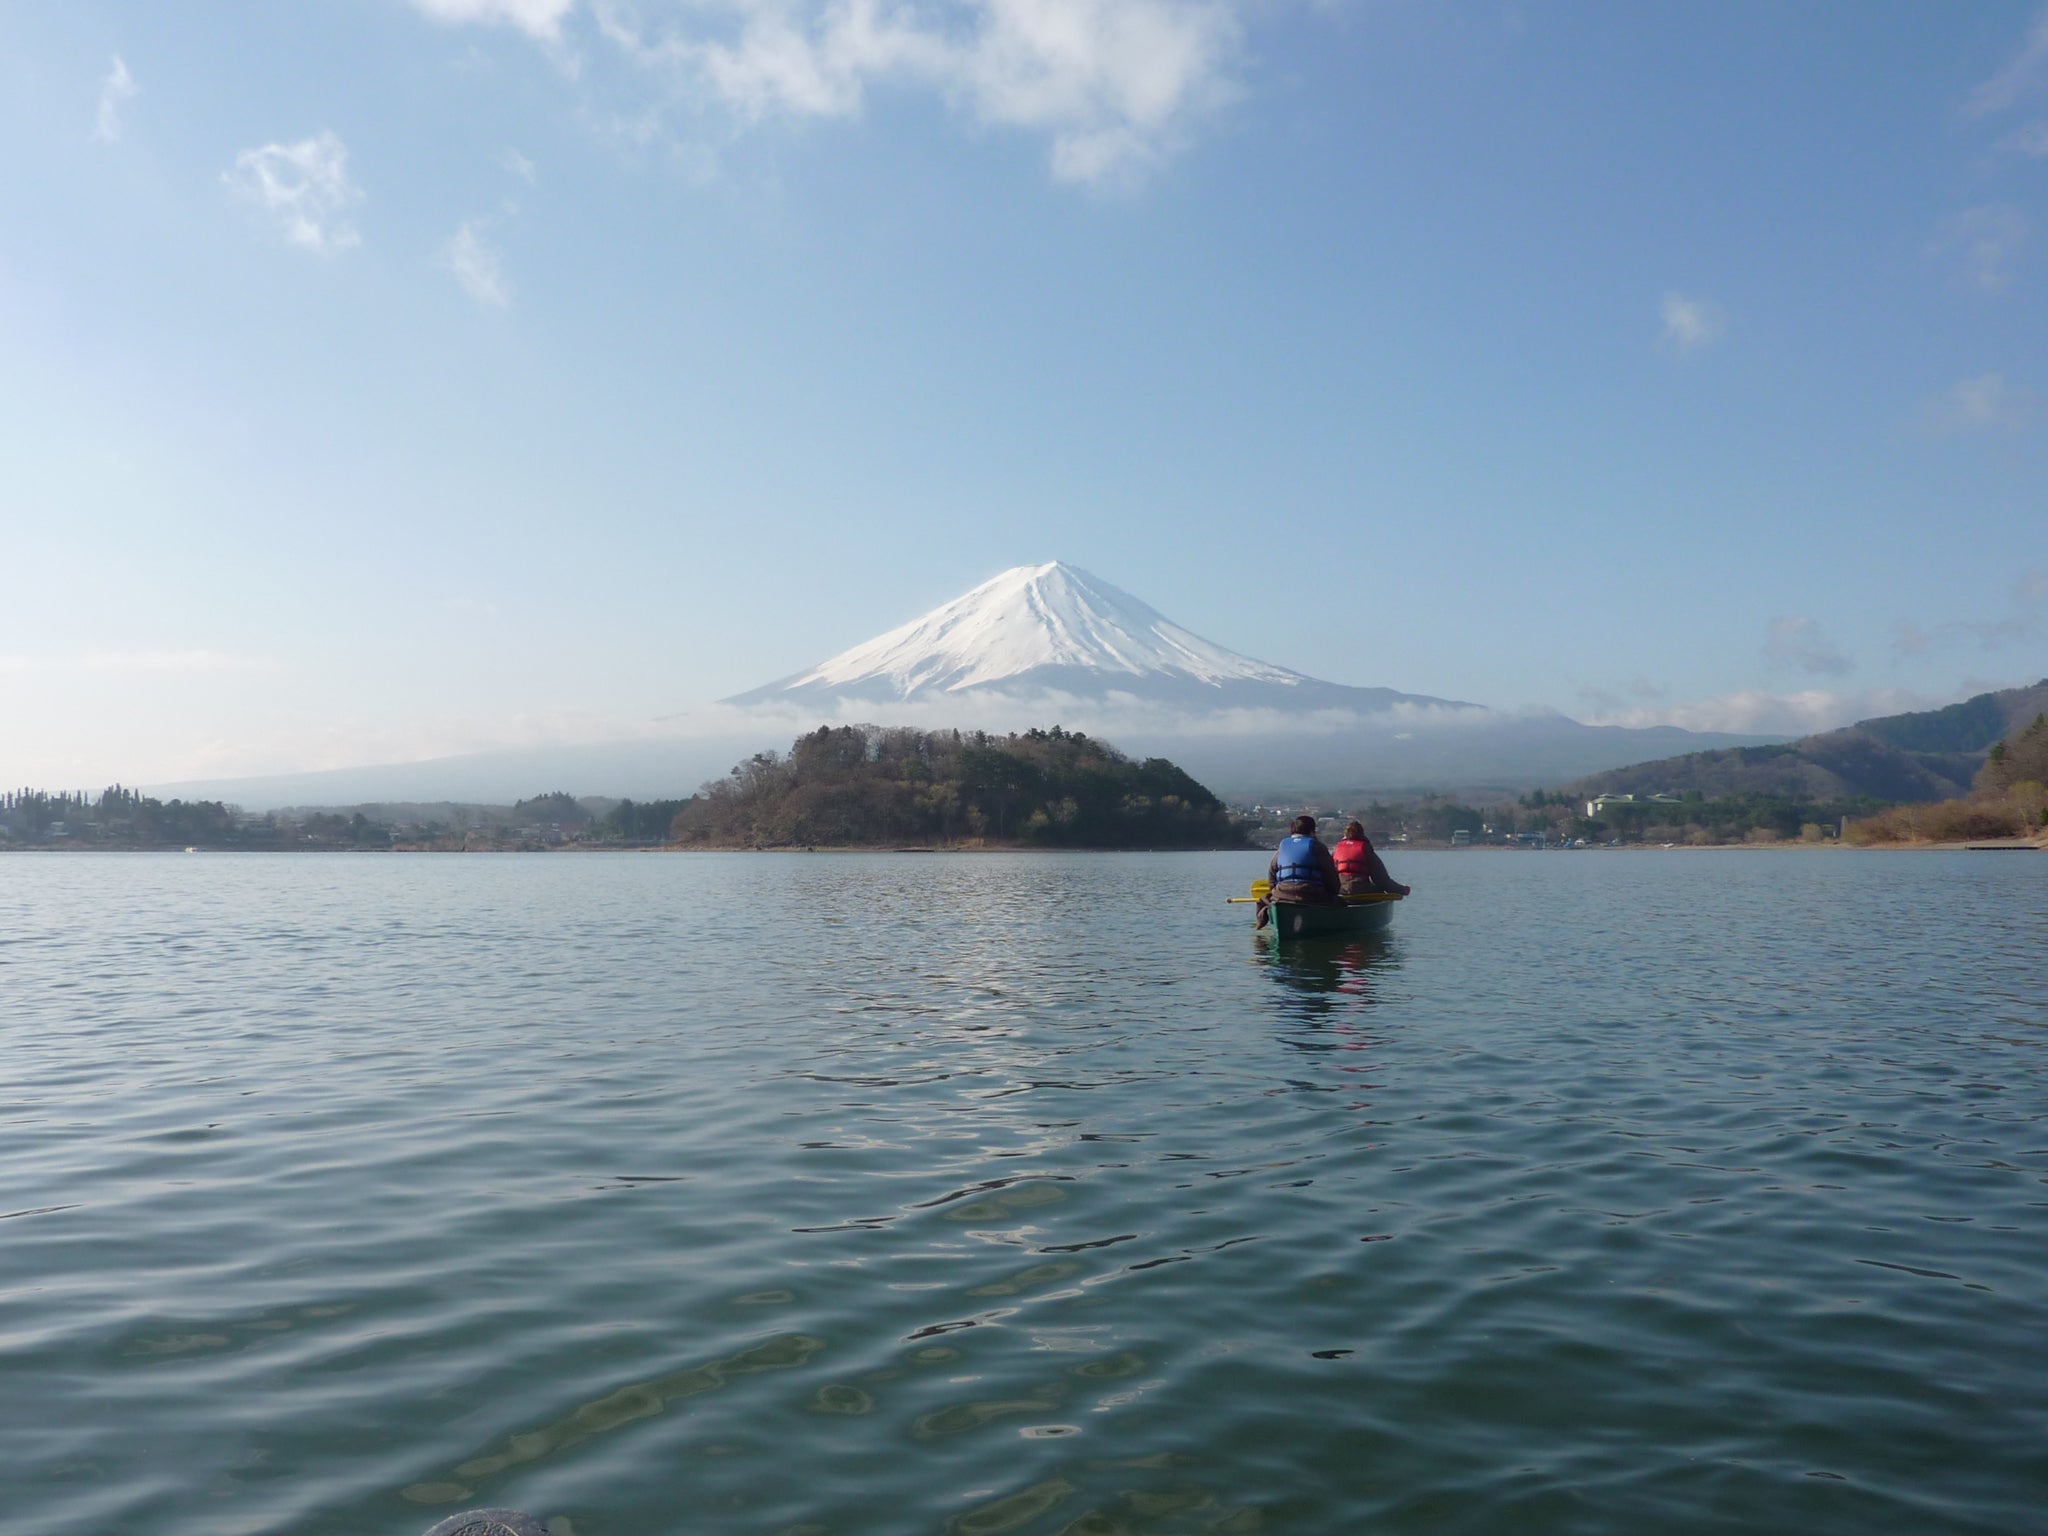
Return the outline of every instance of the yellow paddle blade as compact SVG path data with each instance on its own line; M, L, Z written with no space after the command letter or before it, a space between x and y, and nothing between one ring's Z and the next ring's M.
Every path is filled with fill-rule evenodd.
M1251 898L1255 900L1263 900L1271 894L1271 881L1262 878L1253 880L1250 885Z

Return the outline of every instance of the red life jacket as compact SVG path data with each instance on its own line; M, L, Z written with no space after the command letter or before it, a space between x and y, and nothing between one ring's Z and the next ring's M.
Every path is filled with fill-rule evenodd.
M1362 876L1368 873L1368 860L1372 850L1369 840L1356 840L1347 838L1338 842L1331 851L1340 877Z

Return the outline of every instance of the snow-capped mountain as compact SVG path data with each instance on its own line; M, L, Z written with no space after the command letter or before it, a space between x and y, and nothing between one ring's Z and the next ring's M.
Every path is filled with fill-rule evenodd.
M790 724L839 722L998 729L1057 724L1086 730L1138 755L1168 756L1223 793L1253 795L1336 786L1534 785L1677 752L1775 739L1697 734L1673 728L1590 727L1555 712L1511 714L1444 698L1328 682L1230 651L1177 625L1134 596L1064 562L1012 568L923 616L787 678L724 700L726 718Z
M1513 714L1389 688L1341 686L1234 653L1172 623L1142 601L1072 566L1057 563L1013 568L922 617L783 680L667 721L670 735L499 752L429 762L173 786L189 798L225 798L254 808L419 800L513 800L546 785L569 785L581 792L660 798L684 793L760 751L786 748L794 732L830 722L1005 730L1060 724L1101 738L1136 756L1166 756L1227 797L1271 800L1343 793L1469 788L1516 791L1704 748L1753 744L1780 738L1692 733L1675 728L1590 727L1555 713Z
M1219 708L1347 708L1381 712L1398 705L1475 708L1386 688L1356 688L1332 684L1233 652L1176 625L1145 603L1077 567L1057 562L1012 568L922 616L802 672L724 701L733 705L855 703L935 704L965 698L1048 696L1089 700L1116 698L1161 705Z

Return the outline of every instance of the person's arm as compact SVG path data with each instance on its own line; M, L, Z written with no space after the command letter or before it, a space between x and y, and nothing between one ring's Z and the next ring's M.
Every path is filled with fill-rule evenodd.
M1267 879L1269 883L1277 883L1277 878L1279 866L1279 860L1277 850L1270 860Z
M1376 849L1368 847L1366 854L1367 872L1374 882L1378 889L1400 895L1408 894L1410 888L1393 880Z
M1315 845L1317 863L1327 890L1332 896L1341 893L1341 877L1332 854L1329 849L1318 840Z

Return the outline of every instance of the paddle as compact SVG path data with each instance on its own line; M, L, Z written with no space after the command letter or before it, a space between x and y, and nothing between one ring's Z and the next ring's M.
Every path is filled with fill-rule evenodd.
M1352 904L1369 904L1403 900L1401 894L1389 892L1380 892L1357 895L1348 895L1338 898L1342 902ZM1255 904L1265 898L1249 897L1229 897L1225 898L1227 904Z

